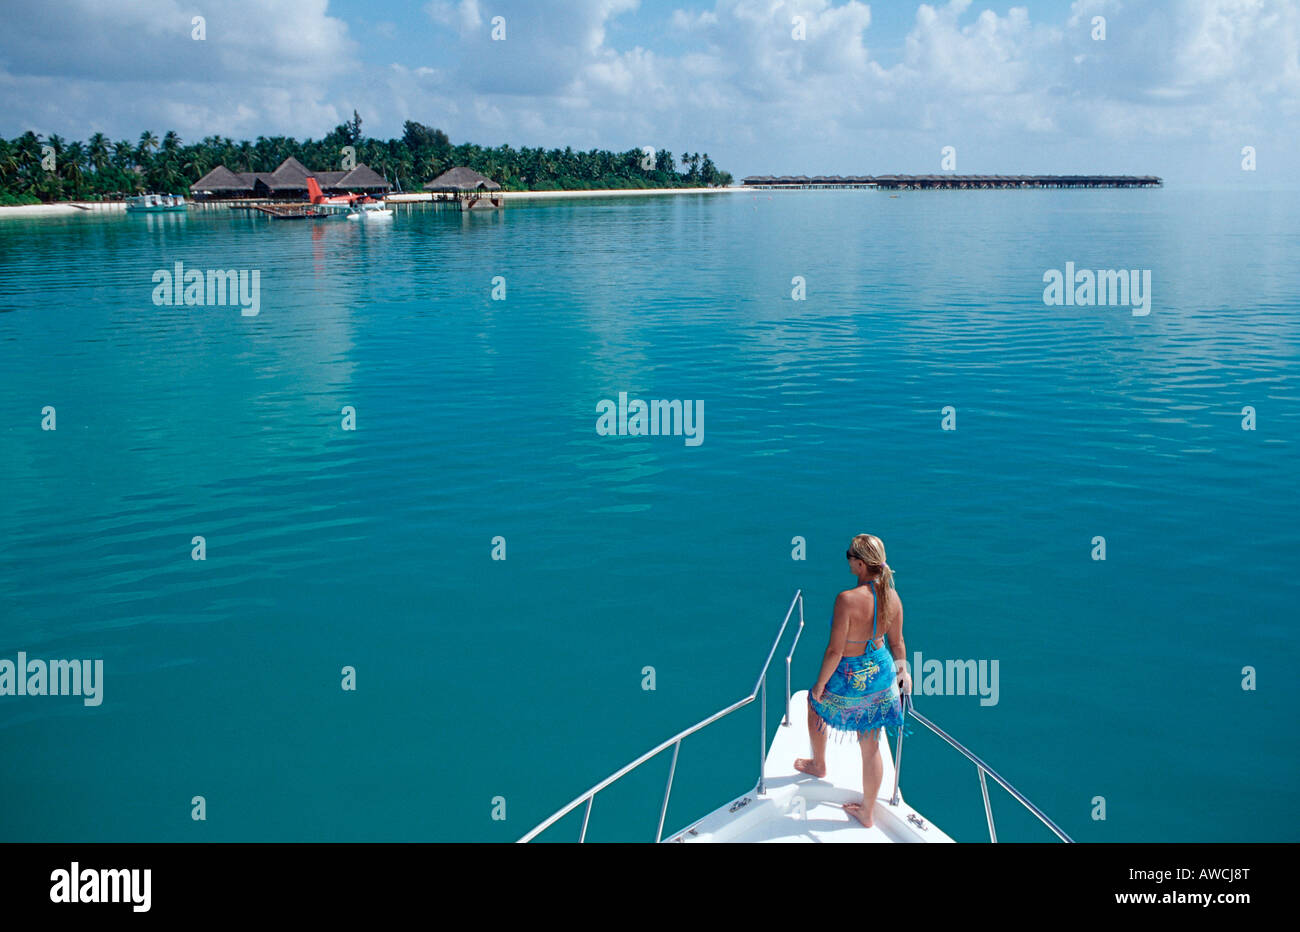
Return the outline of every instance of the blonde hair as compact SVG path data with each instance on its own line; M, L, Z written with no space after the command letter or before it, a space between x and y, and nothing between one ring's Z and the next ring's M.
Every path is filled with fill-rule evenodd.
M885 607L888 603L888 594L894 587L892 570L887 563L884 544L878 537L868 534L858 534L851 540L849 551L866 564L874 579L879 584L875 590L878 601L877 612L881 620L885 619Z

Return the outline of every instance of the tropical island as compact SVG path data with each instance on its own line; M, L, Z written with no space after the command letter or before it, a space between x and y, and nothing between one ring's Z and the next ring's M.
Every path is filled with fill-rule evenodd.
M625 151L490 147L467 143L453 145L445 131L407 120L401 138L380 140L363 136L359 114L318 140L260 136L253 142L213 136L188 145L172 130L160 139L148 130L135 141L114 141L97 132L84 142L69 142L54 133L46 138L29 131L14 139L0 139L0 206L70 201L115 200L145 192L182 192L220 165L237 172L270 173L290 157L309 166L364 164L391 184L394 191L420 191L423 183L455 167L466 166L496 181L504 191L556 191L721 187L732 184L732 175L718 169L706 153L682 153L679 161L669 150L655 149L652 157L643 149Z

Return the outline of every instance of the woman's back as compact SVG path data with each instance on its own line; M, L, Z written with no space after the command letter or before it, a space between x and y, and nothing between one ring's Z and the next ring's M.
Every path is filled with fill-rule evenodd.
M849 606L848 632L843 657L856 657L870 650L879 649L884 643L883 638L896 620L899 603L896 592L887 597L884 612L880 611L877 604L877 585L874 581L866 586L860 586L842 593Z

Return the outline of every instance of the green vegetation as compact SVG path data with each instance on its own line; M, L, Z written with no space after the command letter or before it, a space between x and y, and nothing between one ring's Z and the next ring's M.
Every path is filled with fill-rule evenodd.
M236 172L271 172L290 155L315 171L342 169L343 146L354 146L356 163L365 163L404 191L420 191L423 184L452 167L467 166L499 182L507 190L555 190L715 186L730 185L733 176L718 170L707 154L682 154L680 171L671 151L656 151L654 170L642 170L643 151L614 152L480 146L467 143L453 146L443 131L408 120L401 139L379 140L363 137L359 115L337 127L321 140L298 141L287 137L259 137L254 143L213 136L186 146L174 131L159 138L146 130L137 141L111 141L99 132L85 142L68 142L54 134L45 139L30 131L12 140L0 139L0 203L26 203L113 198L143 192L188 193L189 185L220 164Z

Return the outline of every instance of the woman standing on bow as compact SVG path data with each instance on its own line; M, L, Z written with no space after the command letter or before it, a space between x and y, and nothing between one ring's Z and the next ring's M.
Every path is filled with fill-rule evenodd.
M906 668L902 602L893 588L893 573L886 562L883 542L871 534L855 535L846 554L851 572L859 579L857 587L841 592L836 599L829 641L817 681L808 694L808 724L813 757L794 761L795 769L818 778L826 776L825 751L828 731L858 737L863 763L863 802L845 804L844 808L867 827L873 826L873 807L882 778L878 727L903 725L900 693L911 693L912 683Z

